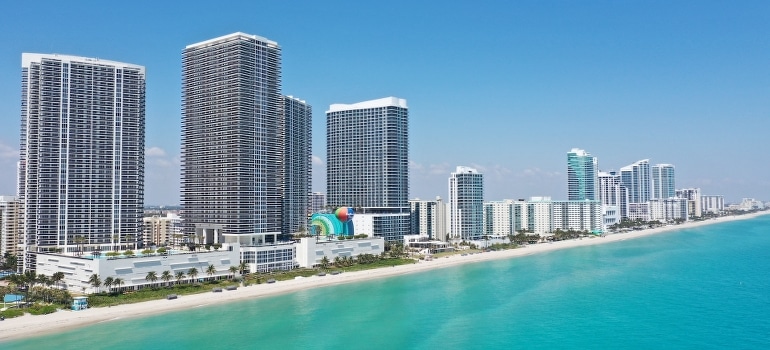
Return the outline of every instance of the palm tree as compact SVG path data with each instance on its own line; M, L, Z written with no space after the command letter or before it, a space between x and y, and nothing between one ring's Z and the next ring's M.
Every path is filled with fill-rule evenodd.
M340 267L342 263L342 258L340 256L336 256L334 259L334 262L335 266Z
M52 276L52 280L56 285L58 287L60 282L64 279L65 276L63 272L59 271L60 272L55 272Z
M78 235L74 237L74 242L76 243L78 250L79 255L82 255L82 250L83 252L82 245L85 241L85 239L82 235Z
M194 283L196 278L198 274L198 270L194 267L193 267L189 269L187 274L191 279Z
M320 262L323 269L326 269L328 266L330 262L329 258L325 255L324 255Z
M238 270L238 267L234 266L230 266L229 269L228 269L231 274L231 279L233 279L235 274Z
M240 274L243 275L245 271L249 269L247 262L245 261L241 261L239 265Z
M178 285L180 283L183 278L184 280L185 274L183 271L177 271L175 274L175 278Z
M157 281L158 277L156 272L155 271L152 271L148 272L145 278L145 279L151 283L151 286L154 286L154 283Z
M206 272L210 277L214 275L216 273L216 269L213 264L211 264L207 267Z
M168 283L173 277L170 271L166 270L164 271L163 271L160 278L165 282L166 286L167 287L168 287Z
M124 280L118 277L113 280L113 284L116 285L117 289L117 292L120 293L120 288L123 283L124 285Z
M89 279L89 284L94 287L95 293L99 292L98 291L98 289L101 285L101 280L98 275L99 274L92 274Z
M112 278L111 276L104 279L103 285L108 288L108 293L111 293L111 286L113 285L114 281L113 276Z

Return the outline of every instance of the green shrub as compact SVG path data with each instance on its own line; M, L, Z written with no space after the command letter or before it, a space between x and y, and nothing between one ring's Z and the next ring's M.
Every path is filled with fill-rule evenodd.
M41 315L48 314L56 312L57 308L55 305L34 304L26 310L31 314L34 315Z
M4 311L0 311L0 315L6 318L12 318L22 316L24 315L24 311L21 310L16 308L11 308Z

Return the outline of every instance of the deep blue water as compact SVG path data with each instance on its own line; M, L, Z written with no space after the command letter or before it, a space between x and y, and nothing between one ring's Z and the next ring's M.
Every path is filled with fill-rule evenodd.
M194 309L143 318L107 322L67 332L8 343L0 343L0 348L17 349L268 349L503 349L518 348L729 349L770 349L770 214L755 219L717 224L602 245L563 250L502 261L485 262L372 281L307 290L286 295Z

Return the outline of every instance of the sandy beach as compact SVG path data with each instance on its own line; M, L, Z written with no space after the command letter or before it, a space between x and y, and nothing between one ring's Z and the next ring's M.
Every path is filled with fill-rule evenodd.
M588 238L532 245L517 249L473 254L464 256L456 255L431 261L421 261L415 264L344 273L337 275L315 276L287 281L241 287L234 291L224 291L220 293L205 293L181 296L174 300L160 300L102 308L93 308L81 311L59 311L50 315L33 316L28 314L24 316L0 321L0 341L5 341L48 334L108 321L159 314L196 307L256 298L320 287L388 277L483 261L506 259L562 249L607 243L631 239L678 230L737 220L743 220L769 214L769 211L746 215L723 217L715 219L616 234L610 234L604 237Z

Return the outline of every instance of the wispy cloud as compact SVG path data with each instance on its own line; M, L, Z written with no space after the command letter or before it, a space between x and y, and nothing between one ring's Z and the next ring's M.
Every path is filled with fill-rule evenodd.
M164 157L167 155L165 151L161 148L157 147L150 147L145 150L145 155L148 157Z
M323 161L319 156L313 155L312 154L311 160L313 165L325 166L323 165L325 165Z
M548 178L561 177L563 173L556 171L549 171L541 169L537 167L533 167L531 168L527 168L515 174L516 177L528 178L535 177Z
M5 160L18 160L19 156L19 149L7 145L3 143L0 143L0 159Z

